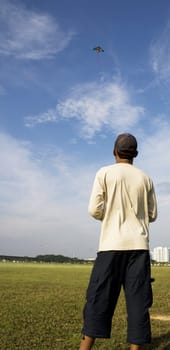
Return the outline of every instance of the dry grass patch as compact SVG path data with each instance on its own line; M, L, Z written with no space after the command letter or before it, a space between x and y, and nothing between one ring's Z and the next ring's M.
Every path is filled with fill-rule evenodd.
M151 319L156 320L168 322L170 321L170 316L166 315L153 315L152 314Z

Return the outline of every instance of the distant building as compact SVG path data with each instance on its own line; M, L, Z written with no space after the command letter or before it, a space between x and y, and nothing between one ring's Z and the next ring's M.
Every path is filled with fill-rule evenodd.
M155 262L164 263L169 263L170 261L170 248L166 247L156 247L155 249L154 247L153 254L153 260L157 261Z

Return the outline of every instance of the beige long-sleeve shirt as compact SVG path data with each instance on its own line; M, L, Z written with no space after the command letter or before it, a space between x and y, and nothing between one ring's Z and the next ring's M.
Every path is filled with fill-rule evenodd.
M97 219L102 221L101 232L98 251L117 250L126 250L149 249L149 223L155 220L157 216L157 206L154 188L152 181L145 173L133 165L125 163L114 163L116 164L101 168L97 173L94 182L88 209L90 215Z

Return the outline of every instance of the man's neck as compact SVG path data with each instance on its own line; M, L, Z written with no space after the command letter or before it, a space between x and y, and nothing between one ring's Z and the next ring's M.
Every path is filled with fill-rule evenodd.
M121 158L118 156L116 156L115 159L116 159L116 163L122 163L131 164L132 166L133 162L133 159L125 159Z

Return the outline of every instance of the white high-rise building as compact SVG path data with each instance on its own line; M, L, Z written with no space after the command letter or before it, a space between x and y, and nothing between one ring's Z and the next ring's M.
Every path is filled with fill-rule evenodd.
M154 247L153 254L153 260L155 260L157 262L165 263L169 263L170 261L170 248L166 247L156 247L155 249Z

